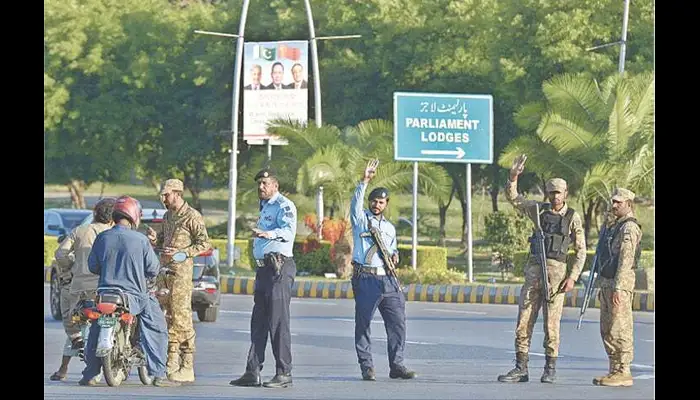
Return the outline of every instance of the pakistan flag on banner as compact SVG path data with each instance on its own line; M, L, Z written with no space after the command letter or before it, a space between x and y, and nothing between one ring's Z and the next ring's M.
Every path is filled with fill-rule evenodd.
M256 59L263 59L269 61L276 60L276 47L264 47L256 44L253 48L253 57Z

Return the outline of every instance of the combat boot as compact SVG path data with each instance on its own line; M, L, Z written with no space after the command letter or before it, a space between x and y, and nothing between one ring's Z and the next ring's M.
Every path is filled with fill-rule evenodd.
M529 379L527 362L528 364L528 354L523 352L517 352L516 355L516 363L515 367L506 374L498 376L498 381L503 382L513 383L522 382L528 382Z
M178 382L194 382L195 378L194 374L193 357L193 353L186 353L182 355L182 360L179 371L172 373L171 380Z
M607 376L602 378L599 383L600 386L625 387L629 387L633 385L633 378L629 366L624 364L618 363L616 369L612 373Z
M544 368L544 372L541 378L541 383L554 383L556 380L556 373L555 369L557 357L546 356L546 360Z
M166 365L166 372L168 379L172 379L172 375L177 372L180 368L180 352L168 352L168 355Z
M609 369L608 374L602 376L594 377L593 380L593 384L596 385L600 385L600 381L604 378L609 377L616 368L616 362L612 360L609 360Z

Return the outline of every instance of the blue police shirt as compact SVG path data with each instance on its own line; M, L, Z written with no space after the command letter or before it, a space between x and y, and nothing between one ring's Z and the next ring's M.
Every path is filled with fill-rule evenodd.
M371 258L370 263L365 262L367 251L375 244L370 236L359 236L363 233L369 233L368 219L372 219L372 226L377 227L380 231L384 240L385 245L392 254L397 253L396 231L394 225L381 215L376 217L370 210L363 208L363 201L367 185L361 180L355 191L351 201L351 223L354 243L353 248L353 261L363 265L368 265L374 267L386 267L381 259L379 251Z
M265 254L272 252L278 252L288 257L293 257L293 245L296 234L297 224L297 211L293 202L278 192L268 200L261 200L260 205L261 209L259 218L257 224L257 228L264 231L273 233L272 238L254 238L253 247L253 257L256 259L263 259Z
M160 270L159 260L146 236L139 232L120 225L115 226L98 234L88 257L88 269L94 274L99 275L98 287L107 286L120 288L130 294L143 299L149 298L148 287L146 278L155 278Z

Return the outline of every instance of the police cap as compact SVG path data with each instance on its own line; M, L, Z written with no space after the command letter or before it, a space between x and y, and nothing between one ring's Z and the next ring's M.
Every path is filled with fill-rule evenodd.
M260 179L265 178L274 178L276 179L277 177L275 173L271 168L267 167L261 170L255 175L254 180L257 181Z
M388 199L389 197L389 190L383 187L379 187L374 189L370 192L368 199L371 201L378 198L381 199Z

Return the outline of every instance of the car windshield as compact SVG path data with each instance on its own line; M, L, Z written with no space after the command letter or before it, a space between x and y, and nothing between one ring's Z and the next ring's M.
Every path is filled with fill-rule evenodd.
M85 219L86 215L84 212L64 212L60 214L64 226L69 229L73 229L77 226Z

